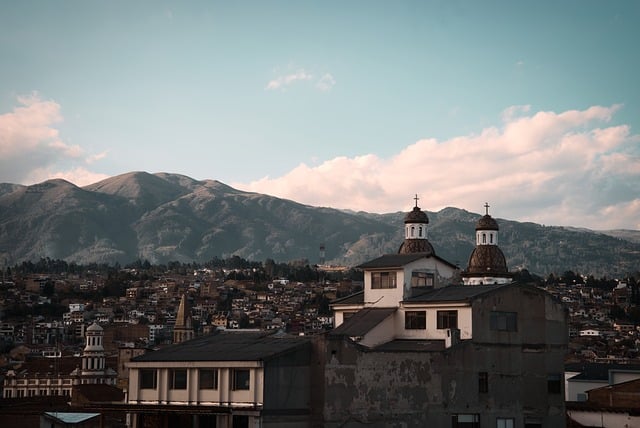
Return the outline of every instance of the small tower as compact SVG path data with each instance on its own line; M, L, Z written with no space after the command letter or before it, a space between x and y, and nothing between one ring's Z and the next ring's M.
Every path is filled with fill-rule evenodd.
M505 257L502 251L498 246L498 235L499 227L497 222L488 213L489 204L485 203L485 215L478 220L475 227L476 233L476 246L470 257L467 269L462 273L463 283L466 285L484 285L503 284L511 282L512 276L508 271Z
M406 214L404 221L404 241L401 245L397 254L425 253L432 255L436 255L433 247L427 238L427 225L429 222L428 216L418 207L418 198L416 194L415 199L415 205L412 211Z
M86 329L86 343L82 357L82 369L81 373L82 379L82 383L101 383L102 381L97 379L104 377L105 373L105 353L103 345L104 335L104 329L95 322Z
M191 311L187 299L186 294L182 294L173 332L173 343L180 343L193 338L194 334L191 315L190 316Z

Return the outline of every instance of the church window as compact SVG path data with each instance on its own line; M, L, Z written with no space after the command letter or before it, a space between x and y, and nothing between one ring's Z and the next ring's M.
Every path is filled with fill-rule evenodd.
M414 237L415 227L413 226L411 226L411 231L410 236L413 238Z
M218 369L199 369L199 389L218 389Z
M389 289L396 288L396 272L371 272L371 289Z
M405 329L409 330L416 329L426 329L426 311L405 311Z
M494 331L517 331L517 312L491 311L490 316L490 329Z
M447 310L443 311L437 311L437 329L442 329L457 328L457 322L458 318L456 310Z
M490 235L490 243L493 244L494 242L494 238L493 240L494 236L492 232Z
M433 273L414 271L411 278L411 287L434 287L434 275Z
M484 232L482 235L482 243L485 244L486 244L486 235Z
M418 235L421 239L423 235L423 229L421 225L418 230Z
M154 369L140 369L140 389L157 389L157 371Z
M233 383L232 386L232 390L250 390L250 371L247 369L234 369L232 379Z
M187 389L187 369L171 369L169 372L169 389Z

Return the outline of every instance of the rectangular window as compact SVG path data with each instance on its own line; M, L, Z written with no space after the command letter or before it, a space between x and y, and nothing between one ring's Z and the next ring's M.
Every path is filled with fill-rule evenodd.
M496 421L496 428L515 428L515 422L514 418L497 418Z
M199 369L199 389L218 389L218 369Z
M396 272L371 272L371 289L389 289L396 288Z
M233 384L232 385L232 390L250 390L250 371L247 369L234 369L232 379Z
M456 414L452 416L452 428L480 428L479 414Z
M405 329L409 330L410 329L426 329L426 311L405 311Z
M448 311L437 311L437 329L442 329L457 328L458 323L457 322L458 319L456 310L450 310Z
M140 389L157 389L157 371L154 369L140 369Z
M479 393L488 393L488 373L486 372L479 372L478 375L478 387Z
M517 331L517 312L491 311L490 316L490 329L496 331Z
M548 377L548 392L552 394L561 394L562 392L562 385L561 378L562 378L560 374L549 374Z
M434 287L434 276L432 273L422 272L412 272L411 283L411 287Z
M187 389L187 369L170 369L169 372L169 389Z

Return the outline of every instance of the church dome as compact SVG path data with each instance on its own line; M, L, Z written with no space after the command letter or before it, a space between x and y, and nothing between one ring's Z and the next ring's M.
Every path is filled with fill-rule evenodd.
M489 214L486 214L477 221L476 225L475 230L499 230L498 224L496 220L492 218Z
M499 275L508 274L508 271L505 257L500 248L496 245L478 245L473 251L470 257L467 272L473 274L480 274Z
M430 242L426 239L405 239L398 250L398 254L426 253L428 255L435 255L435 251L433 247Z
M95 322L85 329L88 331L103 331L103 328L96 323Z
M410 212L406 214L404 219L404 223L422 223L426 224L429 223L428 217L426 213L425 213L416 205Z

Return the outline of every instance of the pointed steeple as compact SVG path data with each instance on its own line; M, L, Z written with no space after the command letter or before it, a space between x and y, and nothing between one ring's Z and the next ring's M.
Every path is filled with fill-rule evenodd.
M180 343L184 341L192 339L194 337L194 333L191 316L191 310L187 300L186 294L183 294L179 305L173 332L173 343Z

